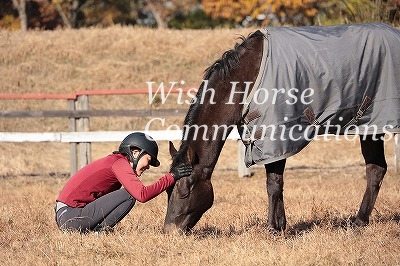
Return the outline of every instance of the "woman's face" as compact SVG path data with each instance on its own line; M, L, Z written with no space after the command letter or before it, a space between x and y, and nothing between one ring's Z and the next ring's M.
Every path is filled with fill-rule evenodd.
M150 168L151 156L147 154L144 154L139 160L136 168L136 172L138 176L141 176L143 172ZM134 157L135 155L135 150L134 152ZM136 152L139 153L139 152L140 151Z

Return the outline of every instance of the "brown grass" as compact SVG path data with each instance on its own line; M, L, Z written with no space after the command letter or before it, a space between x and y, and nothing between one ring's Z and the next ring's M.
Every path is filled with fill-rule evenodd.
M399 175L393 172L393 140L386 143L389 171L383 183L369 226L359 229L348 227L349 218L356 214L365 188L364 169L358 141L315 141L299 154L289 158L285 178L285 198L288 226L284 236L272 236L265 229L267 206L264 169L259 166L251 167L254 174L251 178L238 178L236 173L237 161L237 144L228 140L219 160L212 180L215 192L215 203L195 227L191 235L181 237L164 235L161 231L166 208L166 193L145 204L138 204L110 235L80 235L75 233L63 234L55 225L53 207L55 199L68 178L69 166L69 148L67 144L55 143L0 143L0 214L0 262L5 265L280 265L400 265L400 227L400 193ZM224 30L206 31L163 31L118 27L108 29L74 30L19 33L0 32L0 85L3 93L51 92L56 93L73 92L79 89L104 88L139 88L146 86L145 81L165 82L185 80L187 85L198 86L204 69L220 56L223 51L232 47L237 31ZM67 131L68 120L64 119L0 119L0 131ZM148 108L146 98L116 97L94 97L90 107L99 109ZM118 130L141 129L148 119L122 118L98 118L91 121L91 130ZM65 101L2 101L1 110L66 109ZM150 170L142 180L147 184L153 182L169 169L168 143L160 142L161 167ZM93 160L105 155L117 148L118 143L93 144ZM169 124L182 122L182 117L167 119Z

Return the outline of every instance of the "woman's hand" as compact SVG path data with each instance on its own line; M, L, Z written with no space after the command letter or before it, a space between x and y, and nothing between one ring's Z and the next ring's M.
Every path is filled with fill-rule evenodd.
M182 177L189 176L192 174L193 168L191 165L184 163L182 163L172 169L171 170L170 174L171 173L175 180L176 181L182 178Z

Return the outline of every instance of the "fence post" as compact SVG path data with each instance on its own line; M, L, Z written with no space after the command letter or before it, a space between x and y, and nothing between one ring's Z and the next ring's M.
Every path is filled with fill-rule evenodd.
M395 168L397 173L400 173L400 134L395 134L395 164Z
M77 170L81 168L91 162L91 143L79 143L78 146L78 157ZM89 117L81 117L76 120L76 131L81 132L86 132L90 131L90 124ZM76 105L76 109L79 110L88 110L89 108L89 96L87 95L79 95L77 99Z
M238 142L238 176L241 177L249 177L251 176L251 172L250 168L247 168L244 162L245 150L245 146L241 140L240 139L236 142Z
M71 173L69 174L73 175L78 170L77 167L77 144L73 142L71 142L70 145L70 169ZM74 117L70 117L69 120L69 131L71 132L75 132L76 130L76 126L75 119ZM68 99L68 109L73 111L74 109L75 111L75 100L70 99L69 101Z

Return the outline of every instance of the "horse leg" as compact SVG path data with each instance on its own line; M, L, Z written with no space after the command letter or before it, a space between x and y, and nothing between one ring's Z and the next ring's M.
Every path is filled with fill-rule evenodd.
M274 230L281 231L286 229L286 219L284 207L283 194L283 174L285 166L286 159L278 161L265 165L267 179L266 180L266 185L268 197L268 217L267 224L270 229Z
M385 174L387 169L387 164L385 159L384 150L384 144L383 139L384 135L377 135L378 140L373 140L373 135L369 135L364 139L360 135L362 153L365 161L366 167L366 176L367 184L365 193L359 210L355 222L356 225L367 225L369 222L369 217L372 211Z

